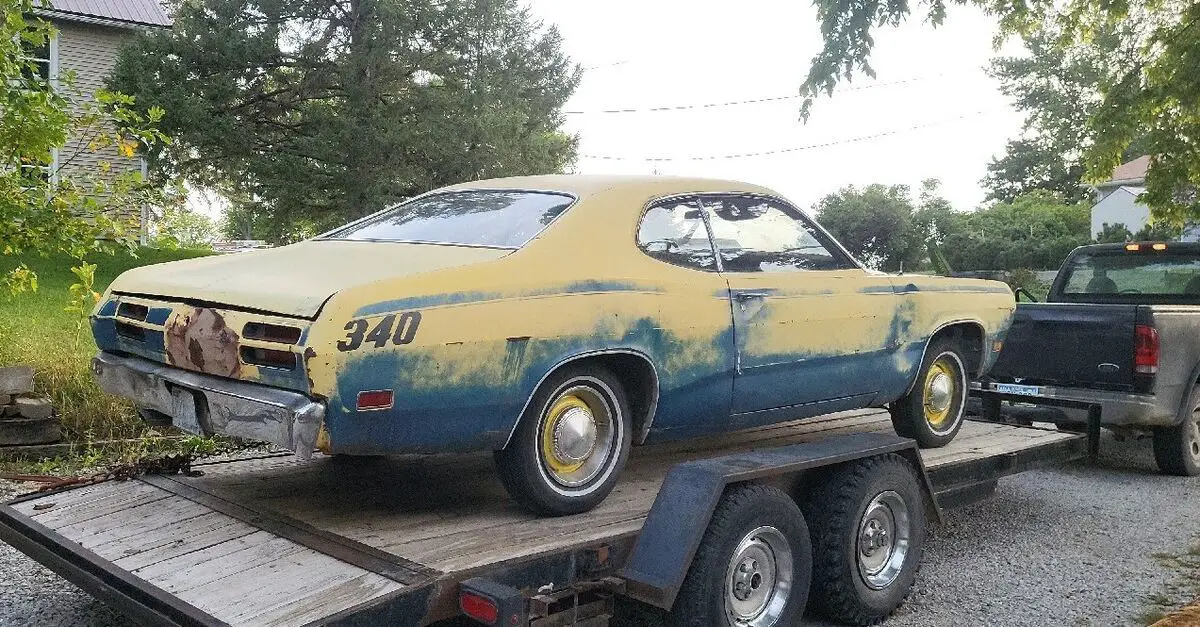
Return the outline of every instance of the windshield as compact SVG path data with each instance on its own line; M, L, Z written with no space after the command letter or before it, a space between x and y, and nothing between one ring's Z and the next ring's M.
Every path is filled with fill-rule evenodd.
M416 198L371 217L326 234L321 239L430 243L437 243L519 249L566 210L575 200L565 194L511 190L472 190L428 195Z
M1062 295L1071 300L1096 300L1090 296L1100 296L1102 300L1141 300L1141 296L1154 296L1170 302L1200 301L1200 255L1193 251L1132 252L1120 250L1077 255L1065 270L1067 274L1062 283Z

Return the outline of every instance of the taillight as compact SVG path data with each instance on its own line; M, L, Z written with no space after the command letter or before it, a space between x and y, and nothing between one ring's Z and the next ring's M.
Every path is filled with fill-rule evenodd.
M492 599L472 592L464 591L460 595L460 608L465 615L486 625L496 625L499 621L499 607Z
M1159 334L1155 328L1148 325L1135 325L1135 351L1134 358L1135 372L1142 374L1155 374L1158 370L1160 354L1160 343Z

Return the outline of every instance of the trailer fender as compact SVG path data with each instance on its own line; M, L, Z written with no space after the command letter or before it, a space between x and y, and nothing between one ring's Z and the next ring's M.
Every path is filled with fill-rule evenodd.
M940 512L933 498L933 492L914 441L887 433L861 433L833 437L818 441L682 463L672 469L664 481L626 565L618 574L626 583L625 595L666 610L671 609L720 498L728 486L744 483L769 480L790 480L805 472L882 454L899 453L912 463L922 483L920 487L930 519L940 521Z

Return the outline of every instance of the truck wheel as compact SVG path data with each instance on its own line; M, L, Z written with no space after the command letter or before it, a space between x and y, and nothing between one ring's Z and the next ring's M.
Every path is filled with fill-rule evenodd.
M802 505L812 533L814 560L812 598L814 608L834 621L862 625L874 624L890 615L906 597L915 580L923 548L925 521L920 480L908 462L898 455L891 454L864 460L837 468L832 475L819 482Z
M904 397L892 403L890 409L893 425L898 435L915 439L921 448L935 448L944 446L952 441L962 424L967 396L967 376L961 348L957 342L949 339L933 341L926 352L913 389Z
M788 627L799 624L806 605L811 579L811 541L802 513L791 497L778 488L749 484L728 489L716 508L666 622L673 627Z
M1200 386L1196 386L1193 390L1184 411L1185 418L1178 426L1158 428L1153 432L1153 445L1156 461L1161 471L1168 474L1182 476L1193 476L1200 475Z
M620 383L612 373L602 367L581 365L566 367L548 378L535 393L528 405L508 446L495 454L500 476L510 495L524 507L538 514L557 516L584 512L597 506L613 488L628 456L631 444L629 403Z

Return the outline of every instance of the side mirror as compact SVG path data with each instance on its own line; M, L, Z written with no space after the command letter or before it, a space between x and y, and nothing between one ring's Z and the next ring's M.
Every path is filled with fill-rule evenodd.
M1035 297L1023 287L1016 287L1014 292L1017 302L1022 302L1021 298L1022 294L1027 300L1024 302L1039 302L1037 298Z

